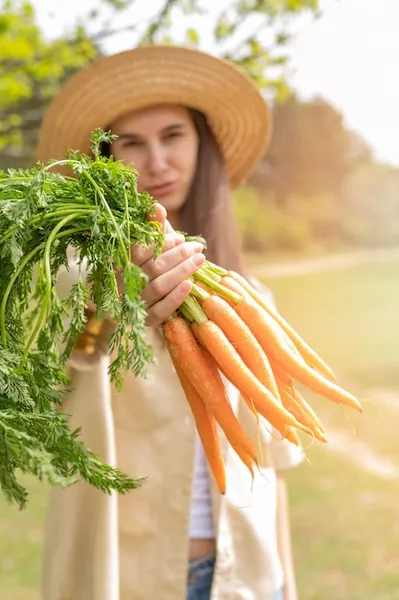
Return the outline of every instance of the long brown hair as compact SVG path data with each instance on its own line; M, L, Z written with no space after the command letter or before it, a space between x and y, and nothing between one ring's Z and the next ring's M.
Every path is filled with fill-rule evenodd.
M199 145L196 172L186 201L182 211L182 229L190 235L202 235L207 241L207 257L212 261L228 269L233 269L241 273L243 269L241 248L236 224L234 218L231 197L231 191L221 152L212 130L203 114L191 109L190 113L199 136Z

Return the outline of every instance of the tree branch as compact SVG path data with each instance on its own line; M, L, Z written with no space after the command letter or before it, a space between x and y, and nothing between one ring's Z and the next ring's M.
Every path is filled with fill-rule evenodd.
M147 30L142 37L138 44L140 46L145 44L154 43L154 37L159 30L162 26L165 19L173 6L177 4L178 0L166 0L165 4L159 13L158 16L154 22L150 24Z
M270 16L266 15L264 20L256 27L250 35L248 35L235 46L234 46L232 50L225 55L225 58L229 58L231 61L235 57L242 48L247 44L250 39L254 39L269 22Z

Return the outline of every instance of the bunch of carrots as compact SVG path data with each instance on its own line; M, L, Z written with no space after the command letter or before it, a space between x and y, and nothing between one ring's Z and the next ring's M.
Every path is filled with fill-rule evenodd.
M253 476L258 461L255 443L244 431L229 402L221 374L238 389L249 408L258 419L263 418L285 438L295 444L300 444L296 430L300 430L323 442L327 441L323 426L315 413L295 387L294 379L333 402L362 411L361 405L356 398L338 385L331 369L281 316L265 300L245 278L233 271L228 271L207 260L192 278L193 284L190 295L179 308L163 325L163 333L170 356L189 404L211 469L221 494L226 492L226 475L217 426L222 429L229 443Z
M88 355L96 353L96 339L104 326L116 325L110 341L110 353L116 355L109 368L110 377L117 387L122 385L124 371L131 370L137 377L144 374L154 355L145 338L145 305L141 294L146 278L139 267L132 263L129 248L153 245L156 257L162 252L164 237L160 224L147 218L153 212L155 201L146 193L139 193L136 172L128 165L101 153L102 144L114 141L115 137L99 129L91 133L91 155L69 152L64 160L40 164L26 170L0 172L0 386L0 490L22 507L26 502L26 490L17 479L16 472L21 470L57 484L68 483L79 475L98 489L123 493L141 483L100 462L69 428L65 415L53 405L60 402L67 379L64 366L73 348ZM193 276L190 295L173 315L163 323L163 332L167 347L190 406L210 465L221 493L226 492L226 478L218 434L220 428L252 476L259 462L254 442L246 435L229 402L222 375L236 387L257 419L263 419L292 443L299 444L297 429L326 442L325 432L316 415L294 387L295 380L334 401L361 410L357 399L338 386L331 370L280 316L271 308L245 279L206 260ZM90 274L85 282L79 265L78 278L66 298L59 298L56 287L57 273L61 265L67 265L69 247L76 252ZM63 176L56 172L61 164L73 170L73 176ZM117 269L123 282L123 297L118 292ZM68 331L64 327L64 315L70 317ZM36 286L31 286L34 271L37 275ZM31 325L26 327L27 311Z

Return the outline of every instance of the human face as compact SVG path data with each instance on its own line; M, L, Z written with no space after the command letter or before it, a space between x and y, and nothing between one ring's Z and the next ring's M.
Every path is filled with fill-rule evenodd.
M138 186L140 191L147 191L153 198L164 206L170 216L178 214L186 199L195 173L199 140L195 127L187 109L176 106L162 105L141 110L127 115L117 120L111 127L113 133L120 137L112 144L112 153L116 160L122 160L132 164L139 174Z

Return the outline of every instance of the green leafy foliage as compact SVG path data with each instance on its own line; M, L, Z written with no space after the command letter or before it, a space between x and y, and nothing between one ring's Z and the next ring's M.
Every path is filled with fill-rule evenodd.
M78 438L78 431L69 431L67 417L56 408L70 388L65 365L86 322L85 310L89 301L95 304L98 318L107 316L117 324L110 340L110 351L115 358L110 366L111 378L121 389L124 371L130 370L137 376L146 376L146 367L153 359L152 349L145 341L145 307L140 295L147 278L130 260L130 246L155 244L156 253L160 252L164 238L158 223L147 219L153 213L154 203L149 194L137 192L137 174L131 167L99 155L102 141L110 142L114 137L98 130L92 136L93 158L70 151L65 160L36 165L29 169L0 172L0 342L0 487L8 498L23 507L26 502L26 491L17 480L17 469L57 484L68 484L80 477L105 492L113 489L124 492L138 485L141 481L132 480L99 460ZM60 266L68 264L67 249L75 250L79 264L86 263L89 276L85 281L81 275L65 299L57 296L56 280ZM124 293L120 296L117 281L117 272L123 273ZM74 177L51 170L57 166L67 166ZM31 286L34 268L37 272L36 286ZM26 327L27 312L30 325ZM70 326L65 326L66 316Z
M72 72L84 66L98 54L95 45L80 26L76 27L73 43L69 40L61 39L50 42L46 41L36 23L34 9L29 2L13 2L9 0L0 0L0 147L19 147L26 141L30 142L40 122L44 107L57 91L61 82Z

